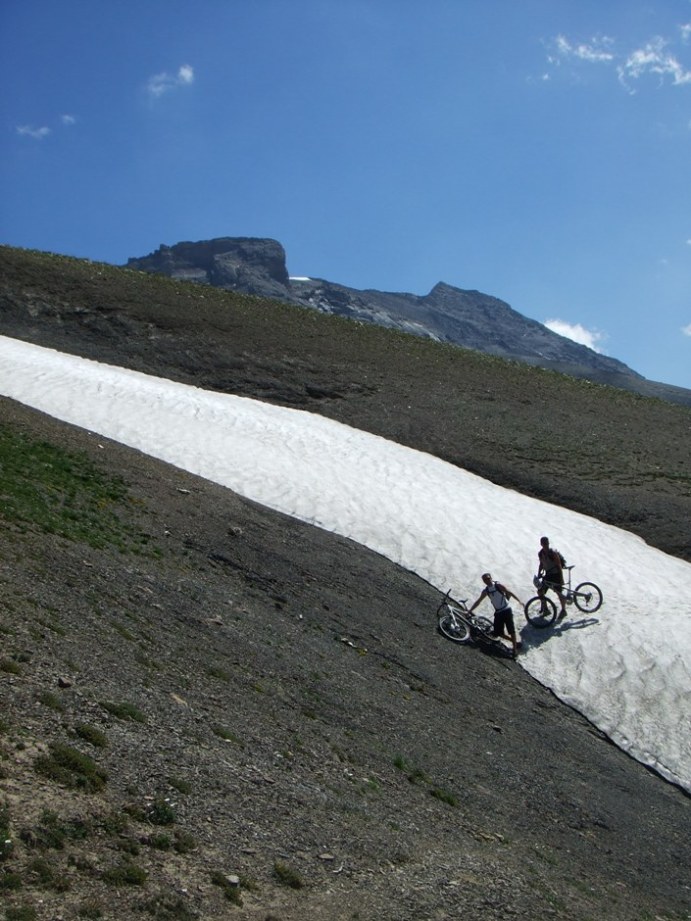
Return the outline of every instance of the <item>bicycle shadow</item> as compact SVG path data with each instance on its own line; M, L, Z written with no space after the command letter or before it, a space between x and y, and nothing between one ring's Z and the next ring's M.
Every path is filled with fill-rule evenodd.
M537 648L551 639L566 635L570 630L583 629L597 625L602 621L596 617L584 617L577 621L567 620L557 622L554 626L542 629L533 627L530 623L524 624L519 632L524 652L527 648Z

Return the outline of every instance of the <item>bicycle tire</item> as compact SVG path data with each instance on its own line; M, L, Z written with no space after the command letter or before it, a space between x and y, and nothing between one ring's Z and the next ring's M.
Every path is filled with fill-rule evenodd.
M600 609L603 602L603 596L601 590L596 584L588 582L583 582L578 585L574 591L574 601L577 608L584 613L593 613Z
M552 625L555 621L557 616L557 612L555 604L550 599L545 597L535 596L526 603L524 610L525 615L529 623L533 626L539 629L543 629Z
M459 618L454 618L449 612L440 616L438 624L439 630L446 638L454 642L463 644L469 642L471 638L470 628L464 621Z

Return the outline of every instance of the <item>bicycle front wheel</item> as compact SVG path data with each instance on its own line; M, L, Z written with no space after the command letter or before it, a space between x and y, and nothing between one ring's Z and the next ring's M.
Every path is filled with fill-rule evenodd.
M467 623L459 618L450 613L446 613L439 618L438 626L441 633L447 638L458 643L468 643L471 637L470 629Z
M555 604L549 598L543 597L535 596L526 603L524 610L527 619L531 625L539 629L546 628L553 624L556 619L557 613Z
M599 587L593 583L585 582L578 585L574 592L574 601L579 610L586 613L593 613L599 609L603 602L603 596Z

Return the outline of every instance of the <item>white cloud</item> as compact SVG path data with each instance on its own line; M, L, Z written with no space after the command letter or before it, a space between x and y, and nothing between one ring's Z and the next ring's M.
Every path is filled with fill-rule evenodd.
M71 126L75 124L77 120L73 115L67 114L63 114L61 117L61 123L65 126Z
M30 125L23 125L16 128L18 135L30 137L37 140L42 140L48 136L51 132L50 128L45 126L37 128Z
M194 81L194 70L192 66L185 64L180 67L175 75L164 72L151 77L147 84L147 91L152 98L157 98L174 89L183 86L192 84Z
M691 83L691 71L685 69L675 56L665 51L667 43L661 37L656 37L643 47L632 52L627 58L623 65L619 65L618 72L621 80L626 84L626 79L638 79L647 74L653 74L662 78L671 77L673 85L680 85Z
M598 347L598 343L606 338L605 334L596 330L589 330L580 324L572 324L559 319L547 319L544 324L550 330L573 341L586 346L596 352L602 353L602 349Z
M681 328L682 333L686 336L691 337L691 323L686 326Z
M677 55L671 51L669 41L662 36L654 36L642 45L623 55L616 53L614 39L607 36L596 36L586 42L574 43L561 33L551 43L552 50L547 59L549 64L556 66L566 62L589 64L593 63L610 65L616 70L619 80L629 91L633 92L631 82L650 76L657 77L660 84L668 82L675 86L691 84L691 70L687 68ZM678 26L678 32L683 45L688 45L691 38L691 22Z
M591 62L609 62L614 60L614 55L609 49L613 44L613 40L605 36L599 37L595 37L588 43L583 43L576 45L571 44L563 35L559 35L556 40L556 45L558 54L563 57L574 57L580 60Z

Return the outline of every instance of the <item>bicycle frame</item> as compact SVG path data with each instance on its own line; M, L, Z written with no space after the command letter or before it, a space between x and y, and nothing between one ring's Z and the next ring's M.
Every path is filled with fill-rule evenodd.
M572 588L572 571L576 564L563 567L562 571L567 571L567 583L562 586L562 590L564 594L566 604L573 604L577 597L581 597L588 598L587 593L578 592L579 586ZM551 589L557 591L558 586L550 582L543 577L541 583L547 589Z
M437 611L437 615L441 632L448 638L458 642L467 642L473 640L478 640L495 643L499 641L492 634L493 624L489 619L481 615L471 614L467 607L467 599L457 600L452 598L449 589L442 600Z
M563 585L553 583L543 577L540 581L536 576L534 583L538 590L537 596L529 600L524 607L526 617L533 626L540 628L548 627L556 620L557 612L553 601L547 597L547 592L551 590L560 596L567 605L574 604L582 612L591 614L600 609L603 602L602 590L593 582L582 582L572 588L572 566L563 567L567 573L567 582Z

